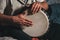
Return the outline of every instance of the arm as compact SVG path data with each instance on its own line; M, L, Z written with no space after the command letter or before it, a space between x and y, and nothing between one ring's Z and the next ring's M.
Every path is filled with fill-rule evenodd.
M0 5L0 26L2 23L7 24L5 23L9 24L6 22L11 22L11 16L4 15L4 13L3 13L6 6L6 0L4 1L5 0L1 0Z
M23 25L28 26L32 25L32 22L30 20L26 19L24 15L22 14L20 14L16 16L9 16L2 14L0 14L0 24L3 25L14 24Z
M32 13L36 13L37 12L43 8L43 9L48 10L48 5L46 1L40 2L36 1L38 2L34 2L32 5L32 8L31 9Z
M8 16L0 13L0 22L1 26L3 24L8 24L12 23L12 16Z

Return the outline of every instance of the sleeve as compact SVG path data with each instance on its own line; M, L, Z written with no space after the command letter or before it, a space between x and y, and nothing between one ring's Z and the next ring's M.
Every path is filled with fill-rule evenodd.
M36 0L39 2L44 2L44 0Z
M3 13L4 11L5 6L6 8L6 0L0 0L0 13Z

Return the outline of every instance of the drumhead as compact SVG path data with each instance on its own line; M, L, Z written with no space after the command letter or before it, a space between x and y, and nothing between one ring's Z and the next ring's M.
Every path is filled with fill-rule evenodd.
M39 11L38 13L31 15L26 16L30 21L31 19L33 23L32 27L30 26L31 27L23 26L24 29L22 29L23 31L24 32L30 36L32 37L36 37L41 36L46 33L49 27L49 20L47 16L43 11Z

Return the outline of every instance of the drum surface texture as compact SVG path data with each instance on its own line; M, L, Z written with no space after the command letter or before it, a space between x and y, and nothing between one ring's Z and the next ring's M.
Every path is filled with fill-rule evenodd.
M28 27L26 26L22 26L25 28L22 29L23 31L24 32L30 36L32 37L36 37L41 36L46 33L49 27L49 21L47 16L43 11L39 11L38 13L31 15L25 16L34 23L33 24L33 25Z

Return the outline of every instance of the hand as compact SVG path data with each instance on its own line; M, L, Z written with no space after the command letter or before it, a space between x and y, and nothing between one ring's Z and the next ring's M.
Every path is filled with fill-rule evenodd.
M32 40L41 40L37 38L36 38L32 38Z
M20 14L18 15L13 17L13 22L20 25L25 26L31 26L32 25L32 21L29 20L25 18L26 17L22 14Z
M31 9L32 13L36 13L37 12L41 9L42 5L38 2L36 2L32 4L32 8Z

